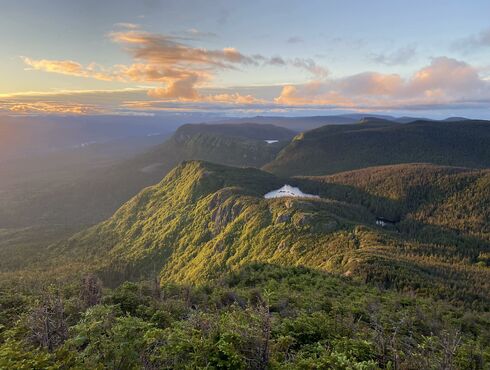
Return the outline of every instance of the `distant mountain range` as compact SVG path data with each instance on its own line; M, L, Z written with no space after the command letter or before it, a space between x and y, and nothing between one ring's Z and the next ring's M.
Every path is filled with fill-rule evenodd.
M281 151L275 160L265 166L264 169L280 175L322 175L373 166L402 163L431 163L445 165L484 168L490 166L490 122L469 120L459 121L416 121L405 124L401 124L379 119L366 119L359 124L349 125L329 125L299 134L290 144Z
M417 117L396 117L388 115L378 114L342 114L340 115L318 116L296 117L264 116L230 119L219 121L219 123L231 124L240 123L248 123L271 124L276 126L283 127L299 132L307 131L327 125L352 124L365 120L373 120L380 119L392 122L401 123L407 123L421 120L426 121L433 121L429 119ZM461 121L466 120L465 118L451 117L442 121Z
M13 159L26 158L33 158L40 155L50 154L91 144L109 144L122 140L150 137L156 135L166 135L170 134L183 124L192 123L211 122L207 116L196 114L190 115L140 116L83 116L79 117L67 116L54 117L36 116L16 117L0 116L0 163ZM234 118L224 120L215 118L216 123L247 123L270 124L300 132L331 124L347 124L354 123L366 117L381 118L404 123L414 121L416 118L406 117L398 118L386 115L345 114L347 115L307 117L268 117Z

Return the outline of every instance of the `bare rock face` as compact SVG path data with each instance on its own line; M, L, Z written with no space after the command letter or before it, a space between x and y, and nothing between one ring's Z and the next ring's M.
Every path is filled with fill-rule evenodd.
M242 204L238 202L238 198L235 193L234 189L226 188L216 193L210 202L209 207L211 214L211 219L214 224L214 234L217 235L230 223L240 215L243 208Z
M236 194L236 189L232 188L224 188L214 194L209 204L209 210L211 211L215 209L217 207L223 204L228 199Z
M290 222L291 218L291 215L286 213L278 215L275 221L276 224L281 223L285 223Z
M284 203L286 208L288 209L307 210L311 210L315 208L315 206L312 202L307 200L293 199L289 198Z
M314 223L314 215L309 213L297 213L294 218L294 222L295 226L299 226L300 227L304 226L311 225Z

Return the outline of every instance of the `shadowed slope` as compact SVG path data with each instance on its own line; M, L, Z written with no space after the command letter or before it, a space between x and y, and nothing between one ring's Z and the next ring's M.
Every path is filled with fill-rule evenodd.
M490 166L490 121L470 121L448 122L418 121L406 124L396 124L383 121L368 120L363 124L326 126L300 134L278 155L276 159L263 167L268 171L285 176L302 175L324 175L372 166L403 163L430 163L445 165L484 168Z

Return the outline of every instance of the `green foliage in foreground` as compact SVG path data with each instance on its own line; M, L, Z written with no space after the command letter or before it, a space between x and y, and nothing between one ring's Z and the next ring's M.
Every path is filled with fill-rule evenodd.
M0 368L11 369L104 369L327 369L487 369L490 363L490 317L486 314L478 314L428 299L416 298L393 292L380 290L353 281L300 267L288 268L271 265L253 264L206 284L197 286L166 284L161 287L153 282L133 283L127 282L112 291L107 289L100 295L100 284L95 277L86 278L81 284L66 285L59 289L50 288L40 295L3 290L0 296ZM38 325L40 318L49 325Z

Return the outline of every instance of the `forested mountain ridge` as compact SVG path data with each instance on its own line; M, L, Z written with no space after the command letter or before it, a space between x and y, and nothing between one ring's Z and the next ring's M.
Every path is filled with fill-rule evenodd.
M441 187L452 188L452 192L438 192L437 186L431 191L418 193L418 180L398 190L410 195L395 203L384 194L371 194L361 187L342 184L342 175L336 178L310 178L282 179L256 169L241 169L202 162L190 161L178 166L159 184L146 189L122 207L108 220L74 236L54 249L56 253L91 266L110 284L146 276L160 270L161 281L203 282L252 262L264 262L290 266L303 266L346 274L387 287L424 292L446 299L486 306L490 303L488 260L490 245L487 234L463 226L480 217L488 217L485 194L473 199L474 212L440 220L424 213L431 206L433 215L444 214L454 198L469 193L479 182L488 180L488 172L432 166L395 166L390 168L372 169L373 173L381 172L388 183L394 179L412 178L414 173L423 174L428 182L440 177ZM265 200L262 195L285 184L289 182L310 192L316 190L322 199L284 198ZM398 212L398 224L384 228L375 225L376 216L390 217L390 212ZM357 178L362 179L365 173L361 172Z
M359 202L378 215L404 223L417 222L442 227L484 239L490 241L490 170L486 169L481 170L468 168L443 166L428 164L400 164L367 168L321 177L306 177L301 179L312 181L312 192L316 190L325 197L339 197L354 202ZM328 184L328 187L318 187L318 183Z
M403 163L429 163L444 165L483 168L490 166L490 122L473 120L455 121L416 121L405 124L390 123L390 121L368 120L357 124L326 126L299 134L289 145L280 152L275 160L267 164L264 169L280 175L290 176L299 175L323 175L374 166Z
M146 188L119 209L111 218L62 242L54 243L36 255L30 245L25 246L35 259L22 270L2 273L0 282L0 368L112 368L168 368L298 369L311 368L353 369L420 368L485 369L490 362L489 267L490 246L487 233L478 231L478 224L488 218L488 171L417 164L378 167L323 177L281 178L258 169L229 167L200 161L187 161L173 169L159 184ZM264 194L287 183L322 197L264 199ZM396 224L382 227L375 224L378 216L397 218Z
M139 168L145 172L159 171L165 174L182 161L191 159L208 161L216 163L241 167L260 167L274 159L277 153L295 136L295 132L287 129L270 125L245 123L236 125L224 124L191 124L181 126L167 142L156 147L151 151L135 159L133 163L139 163ZM267 144L266 140L273 141Z

